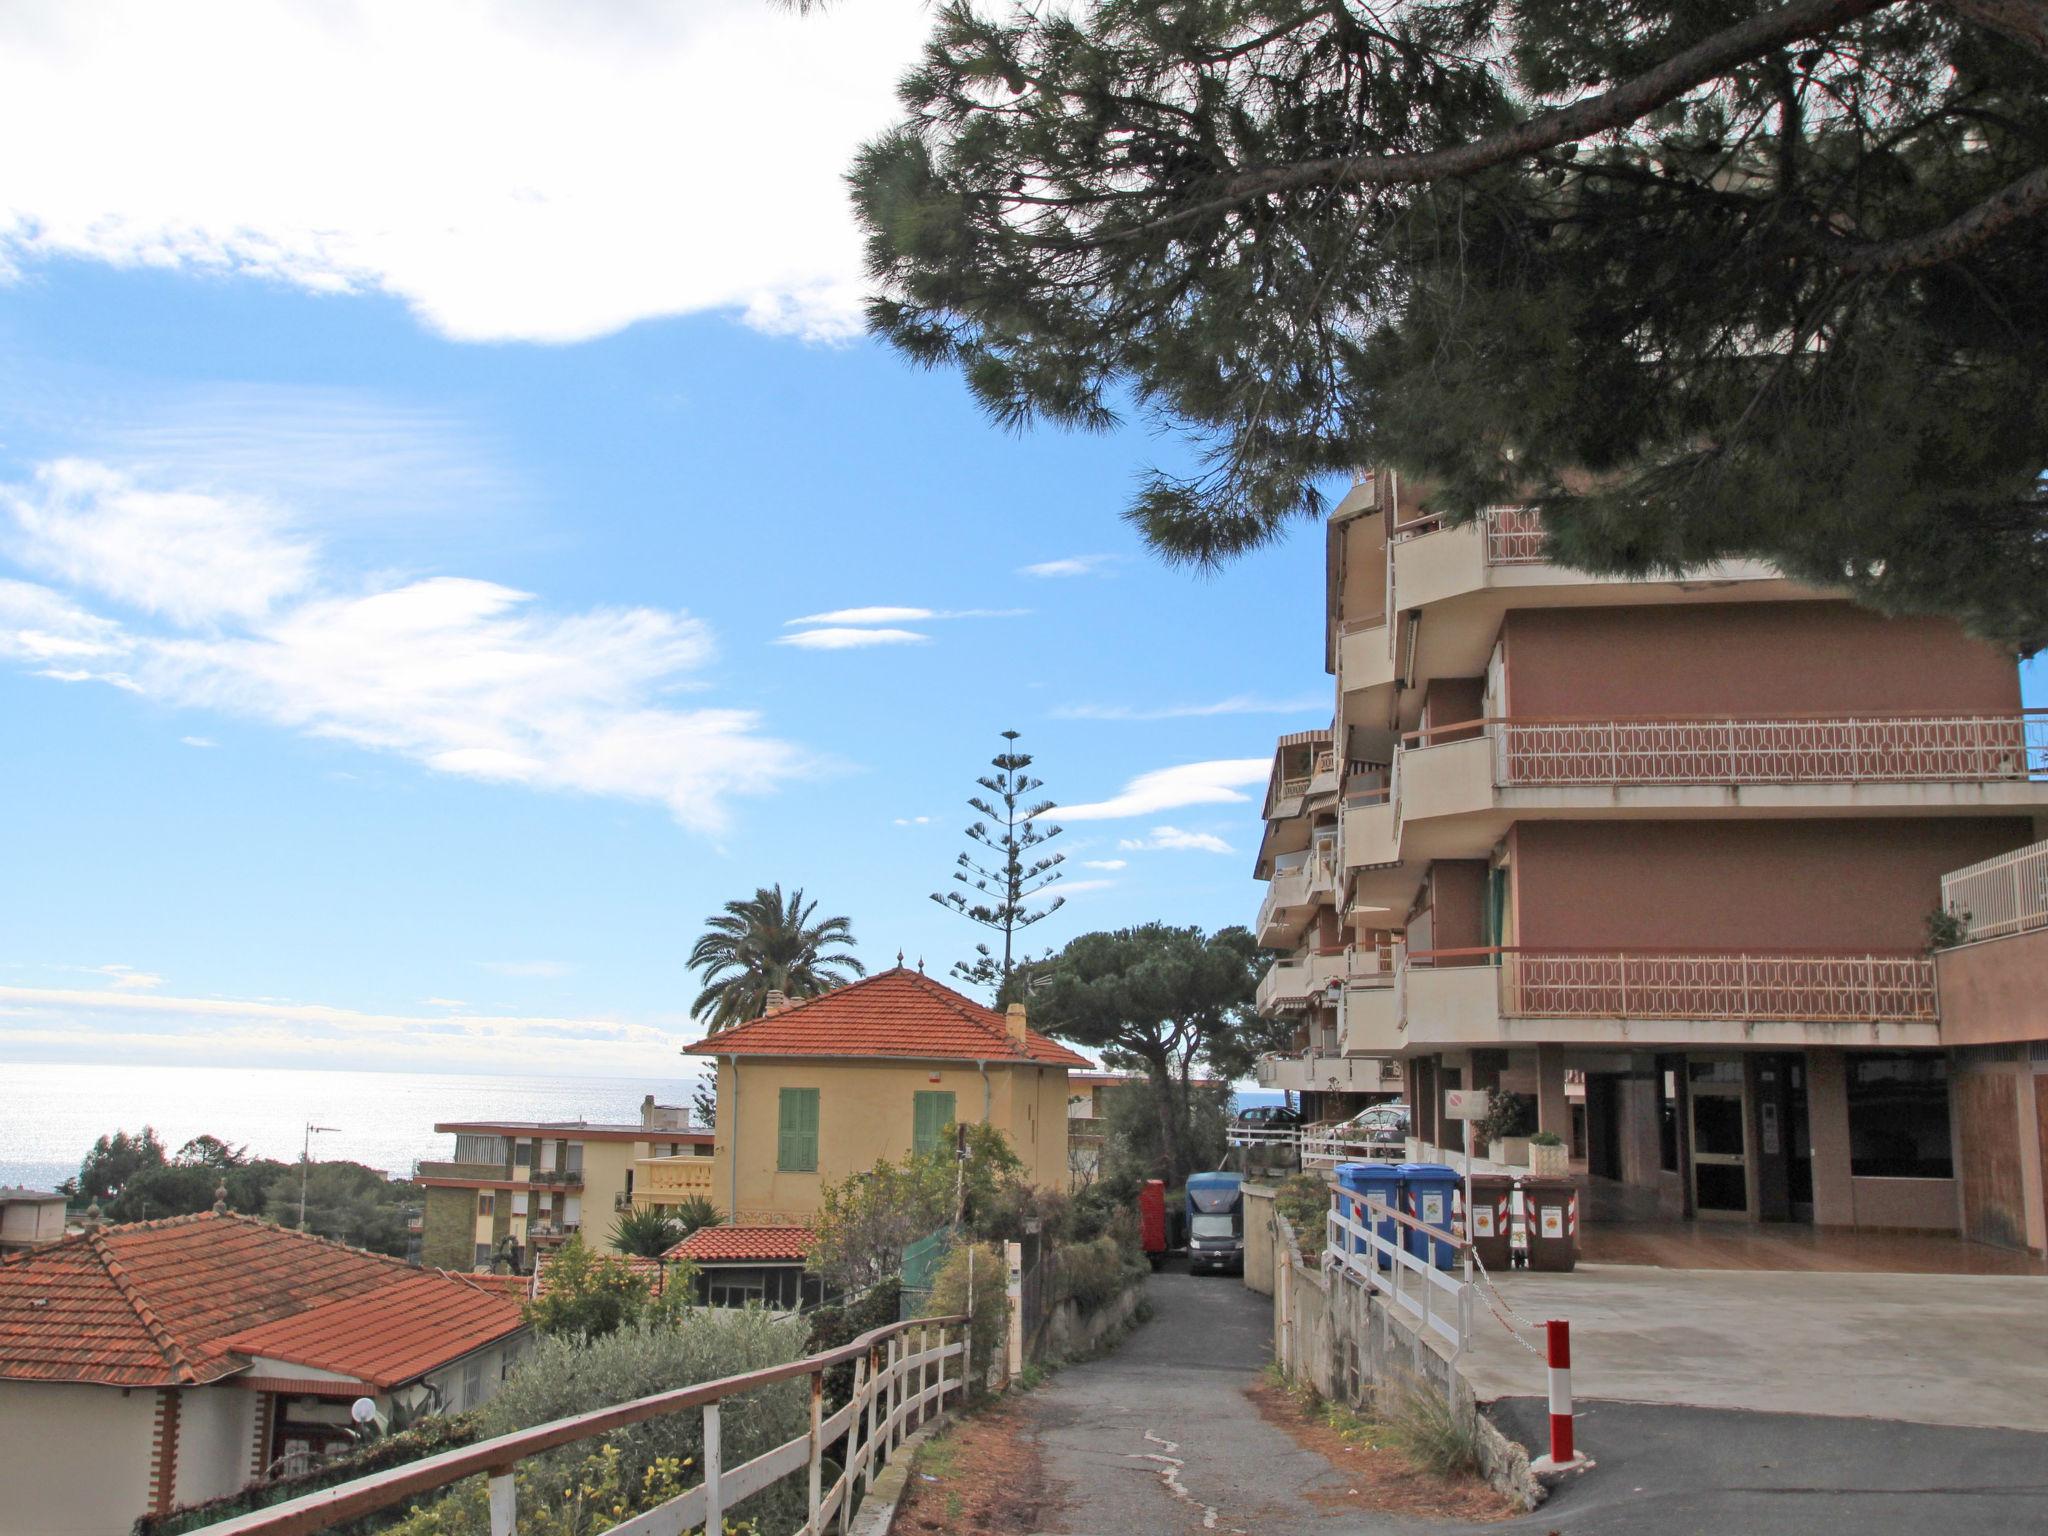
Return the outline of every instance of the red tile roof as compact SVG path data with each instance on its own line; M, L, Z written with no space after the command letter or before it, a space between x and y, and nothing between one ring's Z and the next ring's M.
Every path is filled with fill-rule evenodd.
M383 1389L397 1386L523 1328L521 1310L515 1302L435 1271L422 1271L367 1293L323 1304L237 1333L222 1342L236 1351L355 1377Z
M801 1262L808 1256L817 1239L809 1227L791 1226L720 1226L703 1227L669 1250L664 1257L700 1263L741 1262Z
M1004 1015L981 1005L921 973L899 967L794 1004L777 1013L731 1027L685 1047L688 1052L710 1055L826 1056L1022 1062L1085 1069L1094 1065L1073 1050L1033 1030L1020 1042L1009 1037Z
M159 1221L102 1228L0 1261L0 1379L86 1382L120 1386L181 1385L209 1381L243 1368L224 1341L241 1330L390 1285L419 1271L399 1261L237 1215L204 1213Z

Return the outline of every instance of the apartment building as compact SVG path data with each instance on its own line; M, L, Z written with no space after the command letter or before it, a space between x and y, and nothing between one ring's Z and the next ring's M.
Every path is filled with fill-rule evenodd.
M1297 1053L1261 1065L1261 1083L1304 1092L1313 1116L1400 1082L1414 1103L1418 1152L1459 1145L1462 1131L1442 1118L1442 1090L1462 1086L1531 1095L1541 1128L1571 1138L1567 1074L1583 1074L1583 1210L1589 1219L1720 1218L1950 1231L1964 1227L1957 1169L1960 1100L1925 942L1944 874L2034 843L2048 827L2048 716L2022 709L2016 658L1939 619L1889 619L1741 560L1658 581L1596 577L1547 562L1538 520L1513 508L1452 528L1396 476L1365 474L1329 519L1324 667L1336 679L1332 727L1278 743L1256 875L1269 882L1257 933L1288 956L1261 985L1261 1006L1300 1018Z
M419 1162L415 1178L426 1190L421 1239L421 1262L450 1270L490 1270L504 1262L514 1273L531 1273L538 1257L587 1228L591 1245L604 1250L616 1215L630 1208L673 1205L697 1198L712 1199L713 1132L690 1125L686 1109L656 1104L649 1094L637 1123L487 1121L438 1123L435 1131L456 1137L452 1160Z

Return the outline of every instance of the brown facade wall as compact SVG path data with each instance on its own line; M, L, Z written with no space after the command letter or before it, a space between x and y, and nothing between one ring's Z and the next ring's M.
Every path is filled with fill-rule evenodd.
M2021 845L2030 837L2030 823L2020 818L1830 819L1721 822L1521 822L1514 838L1517 943L1531 948L1737 948L1915 950L1924 943L1924 917L1938 904L1941 874Z
M1429 682L1423 703L1422 722L1426 727L1435 728L1477 720L1484 715L1485 678L1481 677L1467 678L1437 678ZM1444 741L1463 739L1460 735L1452 734L1437 738Z
M1968 636L1951 621L1927 618L1886 618L1841 601L1760 604L1693 604L1635 608L1520 609L1508 614L1503 625L1508 713L1520 719L1694 715L2014 713L2022 706L2018 670L2010 653Z
M1944 1042L1952 1047L2048 1040L2048 928L1943 951L1936 959Z
M1474 948L1486 943L1484 931L1484 890L1489 865L1483 860L1439 860L1431 866L1430 885L1433 920L1431 942L1436 949ZM1473 957L1468 963L1483 963L1483 957Z

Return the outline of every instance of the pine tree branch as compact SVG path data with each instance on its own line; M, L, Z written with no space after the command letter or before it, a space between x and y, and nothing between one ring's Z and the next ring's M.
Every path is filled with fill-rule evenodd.
M2048 209L2048 167L2040 167L2015 181L1946 224L1914 236L1868 245L1833 247L1832 263L1845 274L1895 273L1944 264L1972 252L2015 223Z
M1501 164L1629 124L1731 68L1778 47L1800 41L1898 4L1924 4L1928 0L1794 0L1781 8L1730 27L1682 51L1635 78L1598 95L1537 116L1491 137L1436 150L1382 155L1334 157L1242 172L1225 183L1221 195L1124 229L1071 241L1041 237L1029 243L1058 247L1087 248L1129 241L1234 209L1254 199L1327 187L1390 186L1469 176Z

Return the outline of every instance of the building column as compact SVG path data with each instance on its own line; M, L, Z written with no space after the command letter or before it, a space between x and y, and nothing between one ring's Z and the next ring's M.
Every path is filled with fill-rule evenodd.
M1815 1226L1851 1227L1856 1224L1854 1193L1850 1170L1850 1142L1846 1090L1846 1063L1839 1049L1815 1048L1806 1052L1808 1115L1812 1148L1812 1173Z
M1539 1131L1555 1133L1569 1147L1571 1140L1570 1108L1565 1089L1564 1047L1558 1044L1538 1044L1537 1049L1537 1111Z
M175 1503L181 1392L176 1388L158 1389L152 1436L152 1451L148 1495L151 1512L158 1515L166 1514Z

